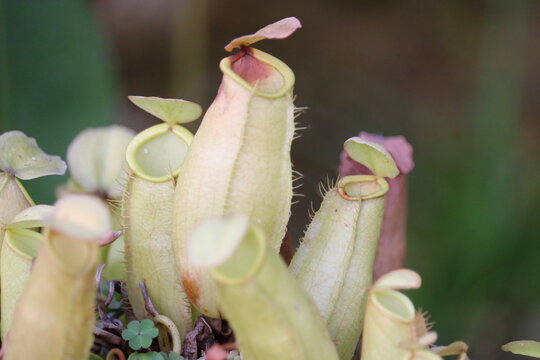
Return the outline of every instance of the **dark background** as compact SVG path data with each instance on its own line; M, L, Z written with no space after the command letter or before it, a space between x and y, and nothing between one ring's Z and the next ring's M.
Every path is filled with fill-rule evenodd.
M0 131L19 129L34 137L47 152L64 156L69 141L84 127L120 123L139 131L156 121L126 101L127 94L181 98L195 101L207 108L216 92L221 76L217 63L226 54L222 47L232 39L287 16L297 16L305 26L288 40L263 42L256 46L284 60L297 73L296 105L310 107L298 120L307 128L293 145L294 167L304 176L292 217L291 228L294 239L301 237L311 203L316 210L320 202L318 184L334 178L343 141L361 130L407 137L414 147L416 167L410 176L410 206L408 267L418 271L425 279L422 289L410 293L417 306L430 312L442 344L461 339L470 343L472 359L518 359L498 350L505 341L526 338L540 340L540 120L540 2L529 0L300 0L290 1L160 0L30 1L0 0ZM65 179L50 177L25 183L36 202L53 202L55 185Z

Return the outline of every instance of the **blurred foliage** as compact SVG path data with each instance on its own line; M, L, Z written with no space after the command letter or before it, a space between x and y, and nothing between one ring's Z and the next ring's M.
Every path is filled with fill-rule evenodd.
M421 210L426 219L419 219L412 213L413 225L409 266L419 269L425 280L424 288L415 298L433 314L437 329L446 341L457 336L465 339L483 350L473 349L473 354L481 354L481 358L504 358L495 345L517 336L519 324L531 308L539 303L540 280L537 273L540 260L539 245L537 241L540 228L534 219L539 205L538 185L540 177L530 170L539 170L537 164L526 170L528 155L520 142L523 112L524 84L529 14L531 7L528 1L509 1L494 0L485 2L485 12L481 31L474 100L468 117L469 125L462 138L453 144L449 161L440 161L431 168L419 169L419 176L428 177L437 172L436 181L421 188L422 194L413 195L413 209Z
M111 68L111 61L105 52L105 45L86 3L78 0L30 1L0 0L0 132L17 129L37 139L38 143L47 153L61 155L64 160L67 146L75 135L86 127L103 125L113 121L113 107L115 100L115 75ZM37 203L51 203L54 199L54 188L66 178L52 176L24 183Z

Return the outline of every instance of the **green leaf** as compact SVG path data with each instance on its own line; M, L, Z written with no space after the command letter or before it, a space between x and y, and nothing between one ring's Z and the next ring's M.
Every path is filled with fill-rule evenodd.
M137 352L133 353L128 357L128 360L142 360L147 359L146 354L147 353L135 353Z
M185 360L185 358L177 353L176 352L172 352L168 354L164 352L162 352L160 353L163 360Z
M172 352L168 354L168 359L171 360L184 360L184 357L175 352Z
M127 328L137 333L138 334L140 330L140 322L136 320L132 320L127 326Z
M143 347L142 343L141 338L140 336L136 336L129 340L129 346L134 350L138 350L142 348Z
M152 345L153 338L157 337L159 332L157 328L155 328L153 321L149 319L145 319L140 322L136 320L132 321L128 324L126 329L122 332L122 338L125 340L129 340L129 346L134 350L138 350L142 348L148 348Z
M359 137L352 137L345 142L344 147L347 154L355 161L363 165L373 172L374 175L393 178L399 175L399 170L394 160L390 154L382 145L365 140Z
M151 339L157 337L159 333L158 329L154 327L155 328L148 329L141 332L141 335L151 338Z
M128 328L129 329L125 329L122 333L122 338L125 340L130 340L137 336L138 334L138 332L134 331L133 330Z
M48 175L63 175L67 168L66 164L60 157L49 155L42 151L37 144L35 139L26 136L23 132L17 131L10 131L0 135L0 169L6 172L13 174L19 178L25 180L32 179Z
M516 341L505 344L500 348L504 351L512 352L513 354L529 356L533 357L540 358L540 342L533 341L527 340L520 341Z
M171 125L185 123L193 121L200 117L202 113L202 109L200 105L189 101L178 99L167 99L156 97L128 96L129 100L133 102L137 106Z
M145 336L142 333L138 338L140 342L140 346L144 348L149 348L152 342L153 337Z
M166 355L162 355L165 353L152 352L148 352L150 353L134 353L129 356L128 360L167 360L167 359Z
M152 320L148 319L141 320L139 330L141 333L147 330L154 328L154 324Z

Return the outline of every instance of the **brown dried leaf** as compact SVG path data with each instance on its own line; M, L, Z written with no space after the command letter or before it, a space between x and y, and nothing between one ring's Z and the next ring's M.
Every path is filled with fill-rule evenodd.
M231 344L234 339L234 336L231 329L226 321L221 319L215 319L205 316L200 316L197 321L193 330L188 333L183 340L182 349L182 355L188 360L197 360L203 351L206 352L208 360L208 352L215 343L219 342L227 344ZM230 350L227 345L221 346L226 350Z
M197 321L193 330L187 333L183 341L182 346L182 355L188 360L194 360L198 359L200 354L201 350L205 350L213 344L215 340L212 329L208 325L208 323L202 318L204 317L200 317Z

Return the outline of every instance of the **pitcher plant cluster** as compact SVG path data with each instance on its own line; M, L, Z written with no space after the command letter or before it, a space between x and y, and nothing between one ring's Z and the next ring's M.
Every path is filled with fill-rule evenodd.
M182 125L200 118L204 109L190 101L154 97L130 96L132 103L162 121L137 134L121 125L83 130L72 142L67 152L67 165L58 157L45 154L33 139L16 130L0 135L0 225L1 255L0 262L2 358L9 360L119 359L298 360L334 359L393 360L437 360L448 356L462 360L467 359L467 345L459 341L446 346L435 346L437 338L424 313L416 311L410 299L399 290L420 288L422 278L412 270L403 269L406 225L406 175L412 168L412 149L403 137L388 138L362 133L345 141L339 178L326 189L320 209L316 211L289 265L279 253L291 248L291 238L286 236L294 188L290 150L295 134L294 73L283 61L251 46L262 39L285 39L302 26L296 18L287 18L234 40L224 48L233 53L219 63L223 78L213 103L206 111L196 135ZM58 201L52 206L35 204L20 182L42 176L63 174L69 168L70 180L57 190ZM538 343L519 342L506 345L503 349L539 356Z

